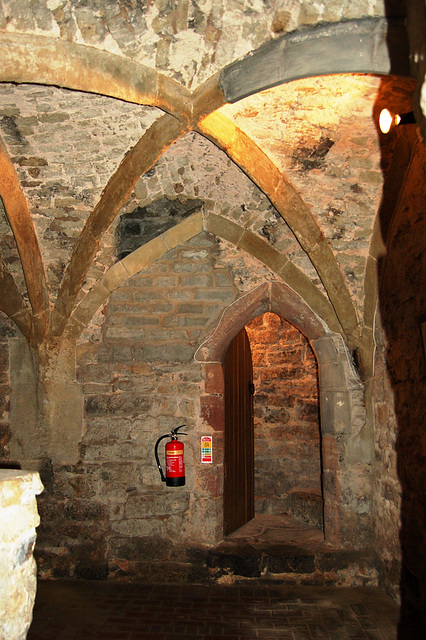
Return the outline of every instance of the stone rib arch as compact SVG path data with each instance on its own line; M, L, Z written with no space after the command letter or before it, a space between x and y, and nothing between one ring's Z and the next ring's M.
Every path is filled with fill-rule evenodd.
M101 236L110 225L129 195L139 176L146 172L161 156L165 151L190 130L179 121L166 114L155 122L128 154L108 183L98 203L90 215L76 243L59 291L54 311L53 328L55 335L60 335L71 312L81 286L98 248ZM335 330L344 332L349 342L357 342L357 319L343 277L321 231L300 197L265 154L253 143L249 144L248 153L243 153L237 140L237 154L229 154L237 166L252 179L271 200L281 213L322 278L334 310L326 313ZM223 148L223 134L221 127L225 118L228 129L231 122L223 116L207 116L198 131L203 137L209 138L218 148ZM267 264L282 277L295 278L294 267L283 255L277 263L275 250L269 247ZM243 229L239 235L238 247L250 250L253 245L262 241ZM209 216L209 230L216 234L215 216ZM229 240L234 241L235 234L231 230L233 223L228 220ZM308 286L308 279L303 277L301 272L297 271L299 280L303 279L302 287ZM273 183L271 195L269 188L271 179ZM318 291L317 300L324 297ZM246 136L234 127L245 140ZM325 268L321 269L321 263L326 263ZM252 155L253 163L248 160ZM310 287L313 295L314 287Z
M126 58L92 47L45 36L2 32L0 36L0 82L32 83L58 86L69 89L98 94L138 104L158 107L165 111L180 116L187 113L189 91L182 85L150 68Z
M343 333L332 307L325 297L299 269L285 256L269 246L267 242L261 239L253 233L226 219L216 215L203 216L202 212L197 212L133 252L111 267L108 271L86 295L74 310L66 327L66 335L75 339L83 330L101 305L105 303L112 291L123 284L127 280L148 267L170 250L204 231L211 233L245 251L262 263L287 283L288 290L299 299L306 299L319 323L329 327L332 331Z
M232 102L264 88L287 82L297 77L346 72L393 73L408 74L404 24L388 21L384 18L368 18L304 29L271 42L240 61L233 63L192 92L178 83L150 68L100 49L45 36L2 33L0 37L1 81L44 83L97 93L141 104L156 106L175 116L169 122L161 119L136 146L141 148L149 137L154 138L156 133L170 144L188 130L197 130L228 152L234 160L260 187L269 198L284 202L285 209L277 207L288 222L288 212L295 206L294 219L298 218L302 208L290 185L281 177L274 176L272 189L265 188L264 175L266 168L256 154L256 163L250 163L239 140L232 136L233 145L232 154L220 132L224 120L210 115L227 101ZM307 232L296 234L300 227L290 224L319 274L344 330L346 339L354 350L360 346L359 323L343 276L324 238L304 207L302 219ZM101 234L110 223L111 215L102 197L77 242L58 295L52 319L53 335L61 335L91 262L97 251ZM116 201L121 198L122 192L118 182L124 178L121 166L104 191ZM37 333L44 335L46 323L45 306L36 305L35 314ZM349 51L346 57L330 55L329 48ZM236 78L244 78L244 93L235 89ZM127 157L121 165L133 168L136 153L127 161ZM126 194L132 187L132 179L125 178L124 182ZM326 47L329 55L319 55ZM160 131L166 121L167 132ZM158 159L164 149L157 152Z
M241 170L246 173L271 201L280 213L293 232L317 271L326 289L333 311L329 316L335 330L343 331L346 341L354 348L359 347L359 328L356 312L346 282L330 247L308 208L296 191L281 174L275 165L250 139L222 114L213 114L205 117L197 131L227 153ZM127 198L140 175L147 171L170 146L190 130L178 120L166 114L154 123L125 158L116 172L111 178L78 239L61 285L55 306L52 326L55 335L61 335L72 310L79 291L98 248L101 236L110 225ZM294 271L294 266L282 257L278 266L272 255L275 251L270 248L267 265L278 271L280 276L295 276L285 271ZM250 249L254 242L260 243L259 238L240 233L238 245L244 249ZM215 216L210 216L210 230L216 233ZM230 239L234 242L234 234L230 231ZM229 228L234 223L227 222Z
M240 168L248 174L272 200L282 200L285 204L285 220L294 204L297 218L300 213L296 195L291 193L291 186L282 177L274 182L272 190L266 188L263 180L266 169L257 154L255 163L249 163L240 140L232 138L232 150L226 144L220 131L224 119L212 114L227 101L232 102L268 87L287 82L295 78L344 72L410 75L404 24L382 18L367 18L333 23L314 28L308 27L272 41L242 60L233 63L191 92L182 85L150 68L100 49L45 36L12 33L0 33L0 81L35 82L97 93L141 104L156 106L177 117L165 116L170 122L161 119L144 140L155 137L154 130L159 133L165 122L170 145L188 130L197 130L227 151ZM343 276L319 229L315 229L305 210L301 216L308 232L297 237L320 275L351 348L358 349L361 341L358 319ZM60 336L69 317L88 268L97 250L100 237L111 219L103 199L94 210L89 223L79 238L59 292L52 318L52 333ZM45 306L35 305L36 334L44 335L46 323ZM117 183L124 172L117 170L117 180L110 181L105 190L111 197L113 189L117 189L116 199L122 197ZM244 79L244 92L237 88L238 79ZM332 54L335 49L348 52L345 56ZM126 180L124 189L132 189L131 180ZM174 128L174 138L168 135ZM133 156L127 165L132 166ZM319 55L327 49L327 55Z
M341 73L362 73L410 76L409 49L406 28L402 20L388 20L384 17L356 19L303 28L266 43L257 50L227 66L205 83L208 87L207 109L200 107L203 84L191 93L184 86L151 68L104 50L51 37L29 34L4 32L0 34L0 82L32 82L97 93L140 104L156 106L174 115L193 113L196 118L211 112L226 102L234 102L265 89L300 78Z
M359 348L360 332L358 317L343 274L331 248L311 212L297 192L281 173L267 155L223 113L213 113L202 121L199 126L200 132L225 151L234 162L244 171L270 200L291 229L316 270L321 280L345 334L345 338L352 348Z
M233 103L243 98L263 90L298 79L316 76L347 73L366 73L370 74L411 76L408 39L405 25L402 20L388 20L380 16L379 18L364 18L300 29L267 43L241 60L236 61L225 67L221 74L220 84L227 102Z
M45 334L47 327L49 307L48 294L43 260L37 235L30 213L27 200L21 187L17 173L1 139L0 140L0 193L9 223L14 235L22 266L32 310L34 334L41 336ZM13 286L8 287L7 297L14 298L16 307L19 294L16 290L16 285L13 280ZM25 328L25 335L29 340L28 323L27 319L21 328ZM22 302L22 308L20 312L27 313ZM3 279L4 284L9 279Z
M17 326L28 341L31 339L32 320L30 311L25 305L24 301L13 277L3 260L0 257L0 311L3 311Z

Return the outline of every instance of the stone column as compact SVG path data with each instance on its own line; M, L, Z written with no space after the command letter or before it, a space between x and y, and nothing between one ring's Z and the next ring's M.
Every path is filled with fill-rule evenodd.
M0 468L0 637L9 640L25 640L31 622L36 590L36 565L33 554L36 537L36 528L40 521L35 497L44 490L38 473Z

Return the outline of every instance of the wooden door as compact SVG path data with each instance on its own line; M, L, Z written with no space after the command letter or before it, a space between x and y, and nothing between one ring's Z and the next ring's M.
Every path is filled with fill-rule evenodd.
M229 345L225 358L224 365L225 397L224 486L224 534L227 535L247 522L254 517L254 438L253 415L253 372L250 345L246 331L244 327Z

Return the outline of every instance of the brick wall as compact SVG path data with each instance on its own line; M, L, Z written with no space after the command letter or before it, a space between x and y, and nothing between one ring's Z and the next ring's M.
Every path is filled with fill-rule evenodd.
M255 509L257 513L288 513L304 522L320 528L323 520L322 504L319 419L318 414L318 388L316 360L308 341L295 327L275 314L267 313L251 321L247 328L252 351L255 389L254 402L255 448Z
M147 578L154 570L157 579L195 579L202 568L202 552L222 539L223 430L221 366L217 358L202 360L200 345L224 339L221 321L228 309L236 324L228 328L228 344L238 327L239 305L248 305L254 316L266 310L245 294L267 287L274 275L254 259L205 231L172 250L147 269L134 276L112 293L106 306L99 309L77 346L77 374L84 393L84 429L78 464L64 466L45 459L41 475L46 490L40 499L41 524L36 552L40 574L44 577L73 576L87 578ZM256 455L266 469L268 457L280 465L274 477L277 487L275 506L315 526L321 526L321 495L316 362L306 340L293 327L274 315L277 325L264 328L264 343L268 332L279 342L278 332L284 344L269 353L270 372L291 374L290 387L279 389L280 399L277 404L273 384L259 367L262 383L257 385L268 399L258 407L258 417L274 408L263 425L276 435L278 418L282 420L287 437L279 443L279 451L259 439ZM156 439L182 423L187 425L185 438L186 486L178 489L164 487L153 458ZM200 436L213 435L213 465L200 464ZM351 467L343 462L348 479L345 502L350 510L357 488Z

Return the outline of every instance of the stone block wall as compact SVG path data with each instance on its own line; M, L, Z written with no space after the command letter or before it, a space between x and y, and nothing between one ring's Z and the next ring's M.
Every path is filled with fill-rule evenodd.
M423 624L426 628L425 596L426 592L425 538L424 523L426 496L424 405L425 389L426 355L425 345L422 339L422 324L425 319L425 305L424 292L418 283L424 283L426 278L424 252L426 241L424 218L425 179L424 170L424 146L418 138L414 148L403 196L395 213L390 231L387 256L381 260L382 283L380 294L375 336L377 345L374 384L375 434L375 489L376 535L380 572L380 583L394 595L401 593L403 621L418 619L423 615Z
M179 579L193 569L191 561L193 551L222 538L221 476L222 470L222 437L203 421L200 400L203 385L200 364L194 360L194 355L225 307L238 296L232 271L221 264L219 257L225 250L213 236L204 233L168 252L165 257L129 280L112 294L108 305L100 311L82 337L77 352L78 377L85 397L84 425L85 431L80 447L80 464L70 466L53 466L45 471L46 494L40 501L42 524L38 552L40 572L45 577L66 575L88 578L146 576L154 565L159 576L162 563L168 563L167 578L174 562L179 558ZM185 445L186 487L168 489L162 483L153 457L156 439L180 424L185 424L188 435L181 437ZM200 436L213 434L214 465L200 465ZM259 263L246 278L258 276L266 271ZM160 457L164 462L164 441L160 446Z
M223 376L219 358L203 358L203 345L218 339L228 344L237 332L241 305L249 315L243 324L267 310L261 292L274 290L273 274L259 262L205 231L178 246L116 289L82 335L77 348L77 373L84 397L84 433L80 442L78 463L67 465L43 459L42 479L46 489L39 502L42 522L36 551L41 577L62 577L132 579L199 579L206 576L205 552L222 539L223 449ZM306 428L305 437L296 445L297 453L288 462L300 470L304 452L308 468L315 456L317 473L296 482L298 492L289 490L286 505L297 517L308 519L299 506L308 492L311 498L310 523L320 527L320 489L318 435L316 364L304 338L279 319L293 348L286 352L290 361L298 351L303 364L292 367L292 385L308 376L313 397L292 390L295 412L290 421ZM329 433L330 446L341 440L338 458L329 463L335 453L324 447L329 478L334 478L336 496L329 500L333 523L350 511L350 537L342 522L343 539L337 529L329 539L343 545L362 544L357 533L359 514L350 510L357 497L356 469L346 459L349 436ZM162 483L153 457L156 438L185 423L188 435L181 437L185 445L186 485L181 488L168 488ZM213 465L201 465L200 436L213 435ZM228 311L235 320L226 331L220 322ZM339 503L340 482L346 494ZM312 330L317 342L327 341Z
M44 491L38 473L0 468L0 637L9 640L25 640L32 620L32 612L36 590L36 566L33 555L36 534L35 530L39 523L36 500L35 496Z
M267 313L251 321L246 327L252 351L255 390L254 401L255 447L255 512L272 514L287 513L312 526L323 527L323 510L321 478L319 411L318 400L318 376L316 360L308 341L295 327L275 314Z

